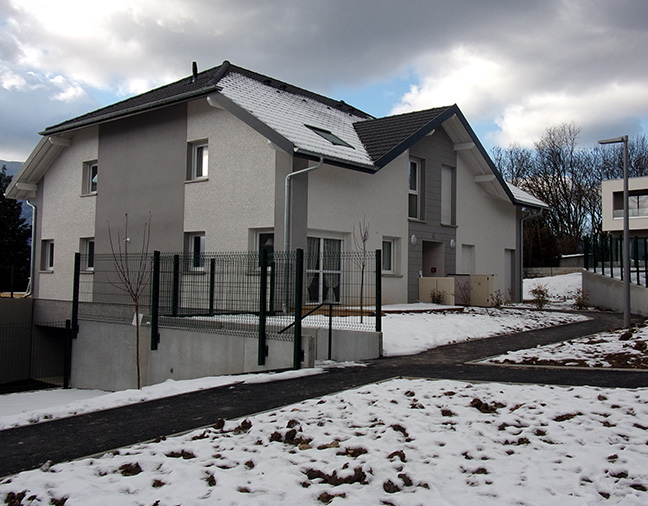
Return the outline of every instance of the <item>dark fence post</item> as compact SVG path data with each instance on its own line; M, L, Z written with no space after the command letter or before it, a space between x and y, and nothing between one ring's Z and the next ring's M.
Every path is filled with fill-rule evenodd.
M180 271L180 259L179 255L174 255L173 260L173 278L172 301L172 316L177 317L179 309Z
M269 315L274 317L275 311L275 263L274 257L270 265L270 284L269 305Z
M640 280L639 257L638 242L638 237L635 237L633 242L634 264L636 269L636 273L637 285L641 285Z
M293 368L296 370L301 368L302 352L301 334L302 326L302 309L303 287L303 275L304 253L302 249L297 249L295 259L295 319L294 342L294 347Z
M262 249L259 251L260 259L260 272L259 315L258 338L258 366L265 365L265 358L267 353L266 346L266 325L267 303L267 272L268 254L267 250Z
M214 309L215 289L215 279L216 259L211 257L210 261L209 282L209 316L214 316L215 313Z
M76 339L78 334L79 297L80 287L80 272L81 262L80 253L75 253L74 266L74 275L73 279L74 281L72 305L71 328L71 332L72 338Z
M71 328L72 330L72 324L71 320L66 320L65 324L66 328L65 344L64 355L64 370L63 389L70 389L71 367L72 336Z
M153 254L152 292L151 297L151 350L157 350L160 339L159 328L159 306L160 284L160 252L156 250Z
M585 237L584 240L584 266L585 270L589 270L589 259L590 241L589 237Z
M375 306L376 322L375 324L376 332L381 332L382 330L381 320L382 314L382 253L380 249L377 249L375 256L375 282L376 286L375 291L376 292L375 299Z

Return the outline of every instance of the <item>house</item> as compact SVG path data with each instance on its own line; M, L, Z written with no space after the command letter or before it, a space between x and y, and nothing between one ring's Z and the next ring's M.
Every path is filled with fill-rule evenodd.
M383 249L383 300L385 304L418 301L419 278L471 274L495 275L493 288L519 300L521 207L540 208L543 204L524 192L505 183L458 107L454 105L377 119L349 105L227 63L221 65L154 90L44 129L43 137L6 191L9 198L30 200L37 208L35 266L32 291L42 306L60 307L59 301L69 299L73 252L109 253L108 224L120 225L126 212L132 222L141 222L151 212L151 248L163 251L230 251L257 250L261 242L272 241L276 248L352 248L354 226L365 219L370 226L369 249Z
M140 244L143 224L150 217L150 250L193 254L222 251L294 250L340 252L354 250L354 238L362 224L368 226L367 250L382 250L382 304L428 301L426 283L443 278L484 275L481 300L489 305L495 292L513 300L521 299L521 232L523 208L543 209L544 203L505 182L456 104L378 119L347 104L225 62L219 66L199 73L194 65L192 76L44 129L41 140L5 192L9 198L29 200L36 210L33 272L34 322L62 322L70 317L75 251L87 254L84 276L93 276L93 256L110 253L110 232L124 224L124 213L129 215L131 243ZM316 302L336 284L335 272L316 272L307 265L307 302Z

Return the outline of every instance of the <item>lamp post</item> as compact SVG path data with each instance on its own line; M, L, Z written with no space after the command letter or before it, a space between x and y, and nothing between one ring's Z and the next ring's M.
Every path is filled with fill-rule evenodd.
M628 135L609 139L599 140L599 144L608 144L623 143L623 233L623 267L624 295L623 299L624 307L624 325L626 328L630 327L631 321L630 286L630 275L629 218L629 211L628 166L627 162L628 154Z

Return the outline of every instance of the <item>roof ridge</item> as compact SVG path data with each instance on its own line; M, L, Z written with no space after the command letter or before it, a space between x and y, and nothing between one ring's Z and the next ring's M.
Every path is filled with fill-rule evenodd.
M276 78L272 77L241 67L237 66L226 61L229 66L229 72L236 72L250 78L258 81L267 86L275 88L279 90L310 98L347 113L366 117L363 119L376 119L371 115L349 104L342 100L337 100L294 85Z
M356 123L363 123L369 121L373 121L390 120L407 116L416 115L420 115L428 113L431 111L442 110L446 110L457 106L456 102L455 104L436 107L420 110L406 112L387 116L383 116L378 118L370 118L358 121Z

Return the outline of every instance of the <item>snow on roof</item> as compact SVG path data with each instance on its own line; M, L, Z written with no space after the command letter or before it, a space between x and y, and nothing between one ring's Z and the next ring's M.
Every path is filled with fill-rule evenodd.
M527 192L516 186L508 182L506 183L512 194L517 204L538 208L547 209L550 207L548 205Z
M285 89L269 86L240 72L233 71L224 76L218 83L222 89L221 93L249 112L278 133L293 143L295 149L372 167L372 161L368 153L353 126L355 122L366 119L366 115L341 110L326 103L293 91L289 86ZM336 145L317 134L309 126L329 131L350 146Z

